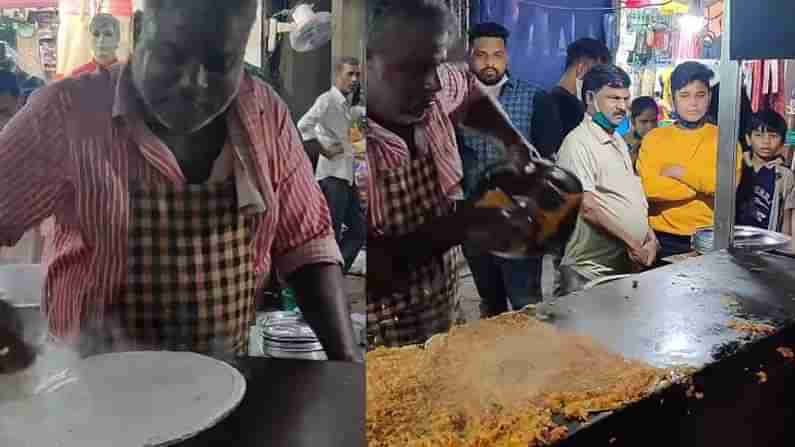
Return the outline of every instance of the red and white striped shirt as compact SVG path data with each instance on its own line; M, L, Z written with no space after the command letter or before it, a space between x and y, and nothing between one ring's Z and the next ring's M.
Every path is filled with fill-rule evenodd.
M437 169L441 190L452 201L462 195L461 183L463 176L463 167L456 140L455 126L450 116L455 113L460 113L465 105L474 102L477 96L482 95L481 90L476 87L476 78L469 72L449 64L442 64L437 71L442 88L438 93L430 111L426 115L424 124L417 127L418 156L425 156L430 152ZM369 225L371 233L379 235L386 224L384 214L383 199L376 185L377 179L386 172L399 168L411 162L411 155L407 143L400 137L370 119L367 136L367 174L362 186L367 187Z
M84 319L100 316L106 305L113 302L126 280L127 238L129 223L129 188L131 183L187 185L173 153L144 125L141 102L132 85L128 65L117 65L107 72L63 80L39 90L0 135L0 246L12 246L29 230L51 215L56 221L52 244L53 256L49 261L43 304L52 334L64 340L78 335ZM315 263L341 263L341 257L330 222L329 212L286 105L270 87L245 75L238 96L228 112L248 135L252 147L253 181L267 206L267 211L260 214L255 242L256 275L261 278L270 272L272 261L281 276L287 276L302 266Z

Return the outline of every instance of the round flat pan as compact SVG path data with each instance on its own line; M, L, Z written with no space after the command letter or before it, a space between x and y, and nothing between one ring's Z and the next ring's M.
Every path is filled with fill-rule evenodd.
M225 363L193 352L135 352L107 354L84 359L47 382L36 395L26 400L0 403L0 445L21 447L46 446L71 447L164 447L188 439L217 424L237 407L245 394L246 381L238 371Z

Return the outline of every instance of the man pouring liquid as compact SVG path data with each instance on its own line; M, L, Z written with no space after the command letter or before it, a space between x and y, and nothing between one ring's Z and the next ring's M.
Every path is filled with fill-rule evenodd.
M108 74L94 73L52 84L37 93L0 136L0 245L13 245L24 232L51 216L56 220L43 302L51 334L57 342L79 345L90 339L101 344L83 345L85 353L137 349L191 350L204 353L245 354L254 313L255 292L273 266L295 289L300 306L331 359L354 360L357 354L342 287L341 260L325 203L284 102L267 86L243 73L244 50L258 9L256 0L212 1L146 0L142 20L142 30L131 62L113 66Z
M446 332L457 319L457 252L464 239L486 251L511 251L526 245L540 248L560 232L561 223L575 221L581 197L582 187L573 175L531 156L533 149L494 99L485 93L467 67L444 63L452 34L450 11L441 0L385 0L368 2L369 27L367 47L368 110L367 157L367 179L362 183L368 198L367 328L370 345L398 346L421 343L436 333ZM497 200L473 201L457 208L463 172L455 136L454 122L497 139L506 150L504 158L484 174L479 190L497 193ZM527 195L525 209L508 199L505 206L500 206L499 190L507 195Z

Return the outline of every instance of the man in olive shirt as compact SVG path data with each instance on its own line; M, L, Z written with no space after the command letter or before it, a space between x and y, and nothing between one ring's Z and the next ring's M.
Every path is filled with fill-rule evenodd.
M581 124L566 137L560 151L558 165L576 174L582 183L584 192L583 203L575 229L566 247L561 264L561 286L556 294L563 295L579 290L588 282L604 276L631 273L639 267L648 267L654 262L657 252L657 240L648 223L648 206L640 179L635 173L627 145L616 129L626 116L629 103L630 78L622 69L611 65L598 65L585 75L583 86L583 100L587 105L587 113Z

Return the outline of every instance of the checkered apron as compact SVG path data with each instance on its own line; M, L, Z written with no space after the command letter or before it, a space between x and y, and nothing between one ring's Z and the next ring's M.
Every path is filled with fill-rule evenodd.
M239 212L234 180L224 183L197 185L189 185L180 190L171 185L147 186L137 185L131 192L131 219L129 237L128 282L114 308L113 350L163 349L168 350L186 350L214 355L246 355L249 329L255 318L254 296L255 292L254 260L252 246L254 221Z
M397 293L387 297L367 297L368 341L371 347L382 345L393 347L422 343L434 334L448 331L455 321L459 308L457 289L457 260L460 249L457 247L425 264L415 266L409 276L408 293ZM440 190L436 165L431 157L411 161L408 165L379 175L376 185L383 199L385 220L384 235L389 236L400 236L411 232L427 221L453 212L453 202L446 198Z

